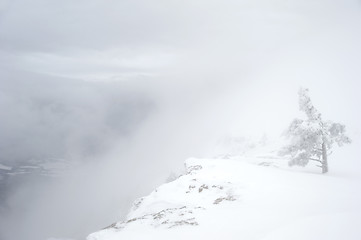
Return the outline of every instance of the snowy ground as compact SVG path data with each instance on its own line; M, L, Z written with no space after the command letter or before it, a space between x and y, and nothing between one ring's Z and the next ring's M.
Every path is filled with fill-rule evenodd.
M89 235L87 240L108 240L123 239L132 240L155 239L216 239L299 240L317 240L360 239L361 233L361 195L359 191L359 182L354 179L330 174L322 175L317 173L285 169L281 163L278 167L271 158L266 161L250 157L245 157L237 159L187 159L186 164L187 173L173 181L162 185L147 196L136 201L126 220L122 222L115 223L103 230Z

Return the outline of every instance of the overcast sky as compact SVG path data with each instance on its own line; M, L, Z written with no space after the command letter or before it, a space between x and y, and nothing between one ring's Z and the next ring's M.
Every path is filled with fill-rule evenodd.
M121 79L140 74L164 73L164 69L169 69L171 66L182 69L196 68L219 67L221 72L230 71L234 73L245 72L251 68L263 67L262 63L275 60L285 54L293 56L289 61L294 62L298 51L310 50L336 50L347 41L355 46L360 35L357 27L360 20L358 1L315 1L311 3L307 1L238 1L230 0L222 2L216 1L143 1L102 1L98 0L82 1L6 0L2 0L0 7L0 48L2 59L1 64L6 66L40 72L91 79Z
M352 136L359 136L361 116L359 112L361 68L361 2L356 0L194 0L190 1L142 0L0 0L0 110L2 117L0 121L0 161L8 164L27 161L32 158L60 157L82 163L59 181L46 183L30 182L12 191L9 197L11 212L0 217L0 232L10 240L25 239L37 240L52 236L76 237L84 235L124 216L127 208L134 198L146 193L163 181L172 169L179 169L185 158L193 156L207 156L216 140L225 136L261 136L266 133L278 137L294 117L299 115L297 97L299 86L308 87L313 101L325 118L345 123Z
M291 92L296 90L301 86L309 87L318 97L321 93L331 95L339 94L344 98L356 95L354 90L361 75L358 66L358 61L360 54L360 4L358 0L336 1L263 1L241 1L229 0L221 2L215 0L209 1L198 0L194 1L105 1L95 0L87 1L1 0L0 9L0 64L3 69L20 70L91 81L121 80L126 81L149 79L159 95L173 94L172 90L179 93L180 88L185 89L196 88L207 97L222 88L227 88L224 92L233 91L232 95L243 95L243 99L234 99L240 102L245 100L243 91L258 89L250 94L259 99L276 96L275 91ZM263 105L273 101L260 102L254 104ZM277 103L285 102L281 99L275 99ZM328 92L321 90L327 85Z

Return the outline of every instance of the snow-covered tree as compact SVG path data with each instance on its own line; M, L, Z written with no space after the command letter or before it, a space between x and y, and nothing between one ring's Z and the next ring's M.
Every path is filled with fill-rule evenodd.
M298 119L294 119L285 133L286 137L290 140L288 145L283 148L280 152L281 155L290 157L289 165L291 166L295 165L306 166L311 161L315 161L320 164L316 166L322 167L322 173L328 173L328 163L327 158L330 153L332 148L335 143L339 146L352 142L345 134L345 126L339 123L334 123L330 121L326 121L322 120L321 115L313 105L309 96L309 90L302 88L299 91L299 107L306 115L306 120Z

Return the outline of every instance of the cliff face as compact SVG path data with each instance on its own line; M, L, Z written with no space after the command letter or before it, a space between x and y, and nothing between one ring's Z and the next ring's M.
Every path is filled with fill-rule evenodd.
M125 221L115 223L100 231L89 235L87 240L144 239L259 239L267 240L272 239L339 239L343 236L349 239L358 239L361 233L360 228L356 226L361 222L361 208L357 205L361 199L360 195L353 194L357 183L341 178L281 170L274 167L269 167L252 164L242 161L219 159L189 159L185 162L187 173L173 181L162 185L147 196L139 199L135 202Z

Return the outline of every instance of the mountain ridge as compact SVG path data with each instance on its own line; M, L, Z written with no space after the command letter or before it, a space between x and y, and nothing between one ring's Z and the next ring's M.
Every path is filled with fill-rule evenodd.
M102 230L89 235L87 240L140 239L148 238L155 239L197 239L201 238L214 239L225 237L232 239L287 239L288 229L297 229L297 223L307 233L307 228L313 229L307 238L292 236L296 239L318 239L326 234L322 232L322 227L326 228L325 232L331 232L331 239L347 234L350 239L358 239L360 232L356 226L360 219L360 210L357 203L361 198L357 196L351 199L355 186L346 179L332 176L325 176L318 174L289 171L278 168L252 164L246 161L231 159L201 159L191 158L185 161L186 173L175 180L160 186L147 196L139 199L135 202L125 221L117 222ZM321 230L316 230L307 224L308 221L315 223ZM333 199L325 203L325 199ZM342 226L347 222L349 226ZM340 203L349 203L345 205Z

